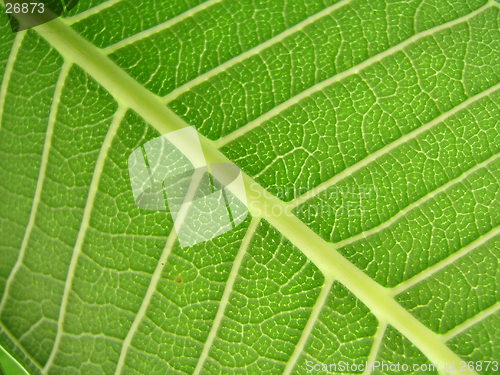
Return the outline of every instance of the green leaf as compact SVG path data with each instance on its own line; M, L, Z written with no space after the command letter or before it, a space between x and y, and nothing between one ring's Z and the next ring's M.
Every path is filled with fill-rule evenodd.
M25 370L20 367L16 360L11 357L1 346L0 349L0 375L8 374L9 375L23 375L27 374Z
M499 316L499 222L500 15L497 1L293 0L215 0L165 1L96 0L82 1L65 17L13 35L5 17L1 18L0 53L0 345L31 374L301 374L311 373L418 374L497 374L500 349ZM180 247L169 212L142 210L135 205L126 164L130 154L149 140L187 126L196 126L207 162L235 164L243 170L250 216L233 230L191 247Z

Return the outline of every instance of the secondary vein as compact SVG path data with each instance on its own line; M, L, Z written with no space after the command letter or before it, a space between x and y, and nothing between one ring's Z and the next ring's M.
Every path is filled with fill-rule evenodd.
M64 330L64 324L66 309L69 300L69 296L75 274L77 262L82 250L85 237L90 223L90 219L96 195L97 195L98 187L104 168L104 164L113 139L126 112L126 108L122 107L117 110L109 128L98 156L94 171L90 185L81 224L79 230L69 265L58 317L56 337L48 359L44 367L44 373L48 371L52 365L59 347Z
M16 275L24 260L26 251L32 231L35 225L35 220L37 215L46 174L49 155L51 149L55 123L63 88L71 66L70 64L64 64L61 69L54 91L51 108L48 120L43 149L40 163L40 167L30 213L27 225L23 236L19 253L16 261L6 281L5 286L4 293L0 301L0 313L2 312L7 302L11 286Z

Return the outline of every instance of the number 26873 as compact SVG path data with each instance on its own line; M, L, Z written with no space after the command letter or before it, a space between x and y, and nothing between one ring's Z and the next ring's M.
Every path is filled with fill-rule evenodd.
M45 3L30 2L32 3L5 3L6 9L6 14L30 14L37 13L41 14L45 12Z

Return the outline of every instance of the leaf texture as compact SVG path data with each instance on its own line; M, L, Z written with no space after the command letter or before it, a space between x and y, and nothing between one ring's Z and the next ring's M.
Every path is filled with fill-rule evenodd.
M32 374L308 374L313 366L348 364L364 364L366 368L331 368L331 374L495 374L500 350L499 313L499 129L500 15L497 1L292 0L212 0L166 1L94 0L81 2L65 17L17 34L11 33L5 17L1 18L0 57L0 344ZM211 240L186 248L179 245L169 212L140 210L134 203L126 162L131 152L160 134L195 125L209 162L233 162L244 171L251 215L237 228ZM372 363L400 364L409 368L369 368ZM465 369L462 361L474 364Z

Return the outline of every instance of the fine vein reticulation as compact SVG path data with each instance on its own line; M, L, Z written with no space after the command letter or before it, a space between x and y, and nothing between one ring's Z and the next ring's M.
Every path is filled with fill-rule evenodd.
M91 259L84 249L85 242L91 235L94 227L92 220L103 180L106 163L116 163L110 154L128 120L137 115L161 134L192 125L164 105L181 95L271 47L351 2L343 1L331 5L262 43L255 46L174 89L165 97L152 92L113 61L108 55L165 30L221 3L215 0L202 3L162 24L122 40L104 49L98 49L69 27L116 5L121 1L108 1L66 20L57 20L34 29L64 60L54 89L37 181L28 220L16 259L6 276L0 307L1 331L33 367L43 373L62 373L63 369L57 361L70 353L65 337L87 339L86 334L75 334L71 325L76 322L69 298L80 299L75 281L84 276L77 274L77 265ZM240 293L238 278L249 278L244 262L257 262L251 246L262 235L263 227L268 224L307 258L296 273L306 272L310 260L323 276L316 289L314 302L304 309L307 316L287 359L280 360L268 358L282 369L284 374L294 373L317 329L339 283L363 303L377 319L366 360L370 363L384 356L384 336L389 333L388 326L394 327L433 363L440 366L456 365L449 373L478 374L473 368L463 369L460 364L463 359L446 344L498 313L498 301L460 323L444 334L436 334L399 303L396 297L421 282L446 271L448 267L498 237L498 228L493 222L493 228L445 258L426 267L422 271L391 288L384 287L372 279L357 266L343 256L339 249L380 232L453 187L458 186L479 172L495 174L498 159L495 153L402 209L390 219L335 244L327 241L312 228L295 216L294 209L327 190L355 172L380 159L407 142L416 138L481 99L497 93L500 86L496 84L473 95L419 127L388 144L289 202L282 201L256 182L256 175L244 174L251 216L236 243L236 250L220 289L220 298L201 297L217 305L204 341L198 345L200 351L192 370L196 374L215 371L211 352L218 349L221 341L231 339L218 337L228 322ZM52 139L57 118L60 105L63 90L68 87L68 76L77 65L110 94L115 103L102 108L113 114L95 155L80 222L71 251L66 275L56 280L61 288L61 301L57 308L54 338L46 355L29 348L29 336L50 320L43 318L26 332L17 335L8 301L17 294L15 280L29 263L25 255L31 236L37 225L36 221L39 208L46 204L41 192L53 177L47 174L50 153L61 145ZM498 6L495 2L488 2L462 16L420 32L400 43L298 93L246 124L214 141L200 133L200 137L207 161L218 163L233 163L220 149L245 136L304 99L398 51L426 37L457 24L466 23L472 18ZM140 350L141 330L149 324L148 313L160 293L163 274L173 271L165 266L170 261L185 263L176 246L176 236L169 223L167 236L153 234L147 238L166 241L156 256L151 256L157 264L143 275L147 281L138 311L127 311L133 317L124 337L95 332L87 338L98 337L110 342L119 354L116 362L109 367L99 369L105 372L126 373L128 362L133 364ZM5 116L8 92L19 51L26 36L24 32L15 37L5 68L0 100L0 120ZM173 279L181 286L188 275L178 274ZM186 364L171 364L168 371L177 372ZM205 269L200 266L198 274L203 276ZM113 234L119 242L120 234ZM43 363L38 359L45 356ZM280 288L286 289L286 282ZM228 246L222 242L218 246Z

